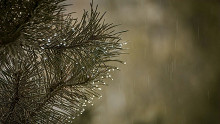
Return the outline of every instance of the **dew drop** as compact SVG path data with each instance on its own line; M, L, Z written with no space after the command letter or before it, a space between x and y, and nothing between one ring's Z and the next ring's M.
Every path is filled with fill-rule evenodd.
M102 95L97 98L99 99L103 98L102 97Z

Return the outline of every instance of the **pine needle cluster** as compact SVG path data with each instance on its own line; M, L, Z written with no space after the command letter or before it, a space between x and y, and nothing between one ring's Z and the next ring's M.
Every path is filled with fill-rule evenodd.
M90 11L85 11L81 19L79 20L72 17L70 13L65 15L65 0L1 0L0 5L0 82L0 123L5 124L22 124L37 123L41 124L52 123L58 124L71 123L70 120L81 114L85 109L86 104L91 103L94 97L100 98L102 96L96 92L105 84L103 79L111 77L109 72L119 68L108 64L112 61L124 63L116 58L121 54L123 49L120 36L123 32L115 32L113 28L117 25L105 23L103 20L104 15L97 11L97 7L94 7L92 2Z

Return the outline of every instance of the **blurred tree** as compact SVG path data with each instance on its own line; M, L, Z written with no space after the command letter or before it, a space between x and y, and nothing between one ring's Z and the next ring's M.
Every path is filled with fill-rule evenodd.
M220 59L220 30L220 14L219 16L220 8L220 1L218 0L202 1L192 0L188 0L183 3L181 2L175 2L179 15L183 15L181 19L190 27L194 37L193 44L198 52L198 57L200 61L197 62L195 66L198 69L195 69L195 73L199 75L204 75L200 79L201 81L200 90L196 98L193 98L198 101L200 105L191 105L191 111L189 111L191 117L189 117L189 122L193 124L195 123L214 124L219 124L220 122L219 115L220 117L220 99L219 95L220 81L219 74L220 76L220 65L219 67ZM207 97L205 97L208 96L208 100Z
M125 89L120 89L127 96L124 110L124 114L115 117L111 118L112 122L126 123L138 123L155 124L158 117L162 116L161 121L162 124L220 124L220 92L220 82L219 78L220 70L220 34L220 0L200 0L183 0L133 0L139 5L131 4L125 0L114 0L114 5L112 11L115 11L116 18L128 26L132 32L129 33L127 37L134 40L130 45L131 54L128 59L129 63L128 71L124 72L123 82L127 83L121 87ZM110 117L103 116L103 122ZM105 5L109 6L111 0Z

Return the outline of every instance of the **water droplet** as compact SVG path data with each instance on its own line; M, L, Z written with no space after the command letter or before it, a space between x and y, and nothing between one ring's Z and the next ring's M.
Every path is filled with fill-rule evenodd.
M119 44L119 48L122 48L123 44Z
M100 99L102 98L102 95L101 95L97 98Z

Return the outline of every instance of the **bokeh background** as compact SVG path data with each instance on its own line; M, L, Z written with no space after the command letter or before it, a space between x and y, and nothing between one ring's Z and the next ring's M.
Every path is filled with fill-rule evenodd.
M123 24L116 29L119 30L130 30L122 36L123 40L129 43L123 47L128 49L128 55L122 55L120 58L128 63L125 65L118 65L121 71L113 73L114 81L105 80L110 85L102 89L103 98L94 102L94 106L89 106L84 114L74 120L74 124L220 124L220 31L220 0L94 0L94 4L99 4L99 11L103 13L107 11L105 18L106 22L112 22L116 24ZM75 11L74 17L81 17L83 9L90 10L89 6L90 0L67 0L74 5L67 8L68 11Z

